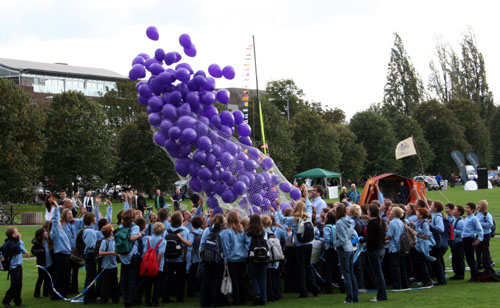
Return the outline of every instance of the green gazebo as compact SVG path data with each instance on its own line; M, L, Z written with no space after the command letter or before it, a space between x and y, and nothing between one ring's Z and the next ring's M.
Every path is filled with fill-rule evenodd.
M319 168L314 168L295 175L294 174L294 178L306 179L307 178L324 178L325 180L325 187L328 187L326 180L326 179L331 178L339 178L340 180L340 184L342 187L342 177L341 173L326 170Z

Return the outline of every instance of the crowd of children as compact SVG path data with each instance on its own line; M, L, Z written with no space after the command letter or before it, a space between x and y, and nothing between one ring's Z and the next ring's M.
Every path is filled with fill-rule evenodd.
M452 253L453 280L465 279L465 261L471 269L471 282L480 280L480 270L494 271L489 249L489 238L494 235L494 223L485 200L461 206L419 198L415 204L394 204L381 196L370 204L362 205L341 203L329 204L318 213L309 200L307 190L303 190L303 199L282 210L278 199L268 214L245 216L236 210L216 214L200 205L191 211L177 211L171 214L164 208L150 214L147 222L140 210L126 209L117 213L117 229L111 224L112 206L107 199L107 215L102 219L99 212L100 199L93 212L86 212L81 219L74 219L71 210L64 200L58 203L53 197L47 198L47 207L52 219L34 234L32 253L40 266L34 292L34 297L49 296L54 300L60 300L78 292L78 268L85 266L84 304L120 302L120 297L126 307L143 305L158 306L174 301L183 303L185 295L193 298L199 292L200 307L239 305L251 302L254 306L280 300L282 296L282 280L284 280L284 292L297 292L299 297L318 296L319 292L332 293L334 286L339 288L339 293L345 293L344 303L359 302L358 292L364 289L377 289L377 296L370 301L388 300L386 284L395 289L408 289L412 282L421 286L446 285L444 254L450 246ZM29 255L16 228L12 227L6 230L7 239L2 251L4 264L9 270L11 285L2 302L8 308L12 300L16 306L21 306L22 270L22 254ZM227 274L232 279L230 288L222 283ZM55 285L52 289L49 273ZM121 267L118 279L118 262Z

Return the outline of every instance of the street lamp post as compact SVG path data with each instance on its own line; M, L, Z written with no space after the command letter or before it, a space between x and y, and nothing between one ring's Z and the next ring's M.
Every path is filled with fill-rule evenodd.
M290 119L289 105L289 101L288 97L287 99L280 99L270 98L267 100L272 101L286 101L287 105L286 109L287 113L287 121L291 120Z

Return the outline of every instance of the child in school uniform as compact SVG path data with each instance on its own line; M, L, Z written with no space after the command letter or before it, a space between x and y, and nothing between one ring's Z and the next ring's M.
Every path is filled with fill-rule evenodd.
M281 293L281 287L280 274L279 269L280 261L277 261L268 263L266 267L267 275L267 299L269 302L278 300L282 298ZM286 237L285 233L282 229L277 227L273 216L269 215L263 215L262 218L262 223L268 238L273 237L281 241Z
M66 298L68 294L70 285L70 277L69 273L70 267L71 243L60 222L61 209L54 200L52 206L54 208L51 227L49 232L54 248L54 264L57 264L55 272L55 277L54 286L61 296ZM53 292L52 297L53 300L58 300L61 298Z
M52 261L53 257L49 248L48 241L48 232L43 228L39 228L35 233L35 237L32 241L32 247L31 251L33 256L36 256L37 261L37 265L44 267L49 273L53 262ZM40 290L43 283L43 296L46 297L51 293L51 286L49 277L47 273L42 269L38 267L38 278L35 285L34 296L36 298L40 298L41 291Z
M84 223L83 237L83 241L85 245L84 251L85 267L86 270L85 287L88 288L86 293L84 295L84 304L90 304L95 303L96 294L95 293L95 285L89 286L94 279L97 273L97 266L95 256L98 248L96 248L97 236L98 231L96 231L91 225L95 225L96 219L95 215L91 212L86 212L83 219Z
M6 291L5 296L2 301L2 304L7 308L11 307L9 302L13 301L17 307L22 306L21 292L22 288L22 264L23 260L22 255L25 254L27 258L30 254L26 251L24 243L21 239L21 235L15 227L9 227L5 232L7 239L1 249L4 258L10 259L10 266L8 270L11 281L10 288Z
M183 221L182 213L179 211L173 214L171 218L171 227L165 232L168 234L176 234L180 241L181 252L179 257L169 257L169 244L167 240L165 252L167 270L166 272L167 278L166 277L167 284L166 293L164 296L164 302L170 302L170 295L175 293L177 302L184 302L183 296L185 288L186 266L186 257L187 247L192 246L192 244L189 240L189 231L182 225Z
M154 235L147 236L143 239L144 251L145 253L149 248L154 249L158 245L156 252L159 264L159 269L158 274L154 277L140 277L144 282L144 289L145 305L150 306L160 306L159 302L162 288L163 284L164 276L163 269L165 260L163 256L164 254L166 243L164 239L163 240L164 227L163 223L159 222L154 224L152 230Z
M251 257L253 242L262 239L267 242L267 235L262 224L261 217L257 214L255 214L250 217L250 221L246 233L246 239L245 243L248 251L249 251L249 269L251 280L253 295L253 305L264 305L267 301L267 280L266 263L260 263L253 261Z
M193 245L187 249L191 250L189 262L191 263L188 270L187 279L187 295L190 297L195 297L197 291L199 291L201 286L200 281L196 279L196 275L200 262L199 250L200 250L201 237L203 233L202 225L204 224L204 217L200 216L196 216L191 219L192 229L190 239Z
M101 295L100 304L107 304L109 298L111 297L113 303L118 305L120 298L120 290L118 284L118 273L116 257L120 256L115 251L115 242L113 236L113 228L111 224L107 224L100 229L104 237L104 238L101 242L99 249L99 255L102 256L101 263L101 267L103 270L102 276Z

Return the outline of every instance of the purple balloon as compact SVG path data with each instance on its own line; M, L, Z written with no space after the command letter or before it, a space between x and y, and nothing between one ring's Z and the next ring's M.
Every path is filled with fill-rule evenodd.
M177 109L178 115L181 116L190 116L191 114L191 109L189 104L188 103L184 103L179 107ZM194 124L194 121L193 122Z
M200 101L199 95L193 92L189 92L186 96L185 100L190 106L192 110L193 108L193 106L199 105Z
M131 70L131 73L133 73L137 80L139 78L143 78L147 75L146 74L145 66L140 64L134 64Z
M234 119L233 115L230 111L226 110L225 110L220 113L221 124L231 127L234 126Z
M182 58L181 54L178 52L175 51L173 52L176 58L175 59L174 63L175 63L179 62Z
M237 131L239 135L245 137L249 137L251 134L251 128L248 124L244 123L239 125L238 126Z
M193 160L198 163L200 164L204 164L207 156L206 152L202 150L196 150L193 155Z
M280 179L278 175L272 175L271 180L271 186L274 187L278 185L280 181Z
M230 98L230 92L226 89L222 89L217 92L216 97L217 101L218 101L223 104L227 104L229 102Z
M158 48L155 52L155 56L156 60L160 62L160 63L164 60L165 56L165 52L162 48Z
M176 54L173 52L169 52L165 54L164 60L167 65L171 65L176 62Z
M230 141L226 141L223 146L225 151L231 154L231 155L235 155L237 154L239 150L237 145L234 142Z
M251 137L244 137L242 136L238 138L239 142L243 144L248 146L252 146L252 142L250 138Z
M184 52L187 56L191 57L195 57L197 53L197 52L196 48L194 44L193 44L188 48L184 48Z
M259 194L254 194L250 196L250 200L252 204L257 206L261 205L263 199L261 195Z
M158 64L158 61L154 58L149 58L151 59L146 60L145 65L146 69L148 69L149 70L152 64Z
M154 113L161 111L163 106L163 101L160 97L156 96L152 96L148 101L149 106L152 112L156 112Z
M139 94L143 97L148 99L152 96L152 92L151 87L147 84L142 84L138 89Z
M246 192L247 188L246 184L242 181L236 181L233 185L232 189L234 194L239 196L240 195L244 194Z
M141 56L136 56L133 60L132 62L132 66L136 64L139 64L144 65L145 63L145 59Z
M163 146L167 140L169 138L161 131L159 131L154 134L154 142L158 145Z
M218 114L218 111L216 107L212 105L205 105L203 109L203 117L204 115L207 119L211 119L211 117Z
M301 193L299 189L295 187L296 188L293 188L290 192L290 197L294 200L296 201L300 199L301 197Z
M200 102L204 105L211 105L215 103L216 99L216 98L213 92L207 91L205 91L202 95L201 93Z
M213 215L220 214L224 214L224 213L223 209L219 206L218 206L214 208L213 211Z
M224 183L220 181L217 181L214 186L214 190L218 195L222 195L227 189L227 185Z
M203 87L207 82L207 78L201 75L195 75L197 76L193 77L193 82L199 87Z
M161 115L158 113L152 113L148 116L148 120L151 125L155 127L158 127L160 124L162 120Z
M279 184L279 186L280 190L286 193L289 193L291 190L292 189L291 184L285 181L284 181ZM299 192L300 194L300 191Z
M177 126L183 130L187 128L194 128L196 124L196 119L190 116L185 115L180 117L177 123Z
M187 128L182 131L179 141L185 144L189 144L196 140L197 136L197 135L194 129L191 128Z
M217 199L214 197L209 197L206 202L208 207L212 209L219 208L219 204Z
M225 66L222 71L222 74L226 79L231 80L235 77L235 72L233 67L231 66Z
M209 137L205 136L200 136L197 141L197 145L199 149L203 150L208 151L212 148L212 143Z
M175 163L174 169L179 175L184 177L187 176L189 170L187 165L184 160L178 159Z
M269 158L265 158L262 162L261 165L264 170L268 170L272 168L274 164L273 160L272 159L268 157Z
M210 180L212 176L212 172L207 167L203 167L199 169L198 174L199 177L204 180Z
M233 202L234 196L231 190L227 190L223 192L221 196L222 200L226 203L230 203Z
M189 181L189 185L191 189L197 192L200 192L202 189L201 185L201 181L196 177L192 177Z
M179 41L180 45L185 48L190 48L190 47L192 44L190 36L187 34L182 34L181 36L180 34Z
M214 127L215 126L217 129L221 129L221 120L219 115L213 115L210 119L210 121Z
M230 153L226 152L225 152L221 154L220 160L222 167L226 168L229 167L232 163L234 159L232 155Z
M153 63L149 66L148 70L154 75L158 75L165 71L161 64L157 63Z
M177 69L176 70L175 77L179 80L183 82L185 82L189 81L190 77L190 73L188 69L182 67Z
M206 160L205 159L205 164L208 168L213 169L214 169L217 163L217 158L212 154L208 154Z
M244 118L244 116L243 112L239 110L235 110L234 112L233 110L234 123L235 125L239 125L243 122Z
M172 121L175 121L177 118L177 110L175 107L175 106L169 104L165 104L161 110L162 113L164 117Z
M203 90L208 91L213 91L215 88L215 79L211 77L207 77L207 82L202 88Z
M157 28L153 26L151 26L147 28L146 33L147 37L152 40L157 41L159 38L159 34Z
M289 203L284 203L280 205L280 208L282 212L283 212L289 208L290 208L290 207Z
M231 181L230 180L233 176L231 171L226 170L221 173L221 179L225 182Z
M222 77L222 71L219 65L217 64L211 64L208 68L208 70L209 74L213 77L218 78Z
M145 53L139 53L138 56L142 57L146 60L150 58L151 57L147 54Z
M176 126L173 126L169 129L168 134L170 139L175 140L179 138L181 134L182 133L180 128Z
M168 120L170 119L163 118L165 119L162 119L160 124L160 128L163 132L168 134L168 131L173 125L172 121Z
M251 160L247 160L244 162L244 166L245 170L249 171L253 171L257 167L255 161Z

